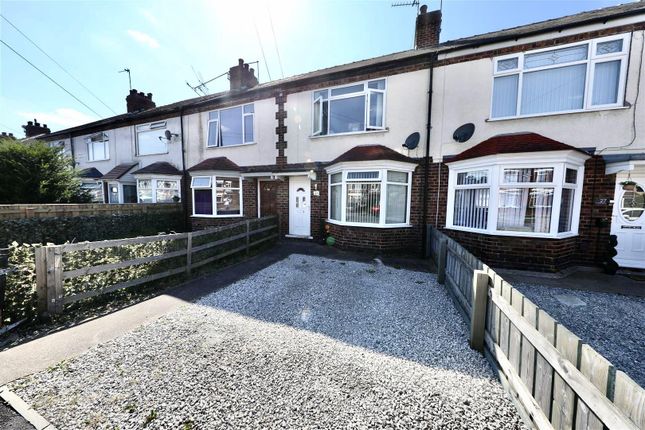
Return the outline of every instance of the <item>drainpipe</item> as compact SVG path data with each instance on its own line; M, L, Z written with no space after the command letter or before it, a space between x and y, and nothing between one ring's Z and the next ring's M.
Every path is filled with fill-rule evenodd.
M186 230L190 229L190 223L188 203L188 193L187 182L186 167L185 152L186 150L184 136L184 106L181 106L180 111L180 127L182 163L182 174L183 184L182 188L184 192L184 196L182 198L182 204L185 216L184 217L184 226Z
M426 256L427 252L427 243L428 229L427 225L428 195L428 184L430 160L430 143L431 121L432 96L433 88L433 80L434 54L430 54L429 61L429 80L427 117L425 151L424 164L424 179L422 188L423 192L422 234L422 256Z

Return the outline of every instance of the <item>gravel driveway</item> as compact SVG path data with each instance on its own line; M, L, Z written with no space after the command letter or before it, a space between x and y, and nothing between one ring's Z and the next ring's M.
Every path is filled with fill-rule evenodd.
M68 362L14 383L12 388L58 428L206 428L358 428L377 427L455 429L524 429L517 412L483 357L467 346L467 329L447 295L431 273L394 269L386 266L293 255L251 276L115 340L99 346Z
M539 285L518 283L514 285L533 302L595 349L619 369L625 372L641 386L645 386L645 298L603 293L548 287Z

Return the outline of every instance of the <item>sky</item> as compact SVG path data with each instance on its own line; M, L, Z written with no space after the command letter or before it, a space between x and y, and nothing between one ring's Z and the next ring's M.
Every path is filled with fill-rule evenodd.
M125 99L129 90L127 74L118 70L131 69L132 87L152 94L158 106L197 96L189 86L224 73L241 58L248 62L259 61L259 78L262 82L413 48L416 6L391 7L392 3L408 2L412 0L291 0L143 1L135 0L89 1L0 1L0 39L32 63L66 90L61 88L27 63L5 45L0 43L0 130L24 136L21 126L35 117L54 131L123 113L126 109ZM607 0L521 0L491 1L443 0L441 42L627 2ZM207 86L210 93L228 89L227 77L221 77ZM439 0L422 1L430 10L439 9ZM36 43L47 55L28 41L20 31Z

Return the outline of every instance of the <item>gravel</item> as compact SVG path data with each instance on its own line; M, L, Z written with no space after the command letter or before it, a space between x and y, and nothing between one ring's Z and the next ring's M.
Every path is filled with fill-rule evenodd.
M525 295L538 306L544 310L610 361L615 366L626 373L640 385L645 387L645 342L643 338L645 331L645 298L558 288L527 284L513 284Z
M369 264L298 255L292 256L119 338L96 347L78 357L12 384L12 388L58 428L241 428L354 428L513 429L526 428L485 359L467 345L467 329L443 288L436 283L433 274L391 268L377 263Z

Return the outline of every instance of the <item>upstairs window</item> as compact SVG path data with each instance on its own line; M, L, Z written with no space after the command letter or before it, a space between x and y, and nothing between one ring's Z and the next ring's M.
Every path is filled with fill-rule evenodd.
M491 115L492 119L580 111L622 106L627 69L629 42L629 35L621 35L592 40L585 43L568 45L552 49L533 51L501 57L494 59L494 71Z
M137 155L144 155L163 154L168 152L167 143L167 139L165 138L166 126L166 121L161 121L148 124L136 126L137 138Z
M209 112L207 147L217 147L230 146L254 143L254 104L248 104L246 105Z
M107 134L103 133L98 133L85 139L87 147L88 161L94 161L109 160L109 140Z
M385 78L366 82L316 91L313 94L313 104L312 108L313 116L312 134L316 136L360 132L385 129L385 104L386 82Z

